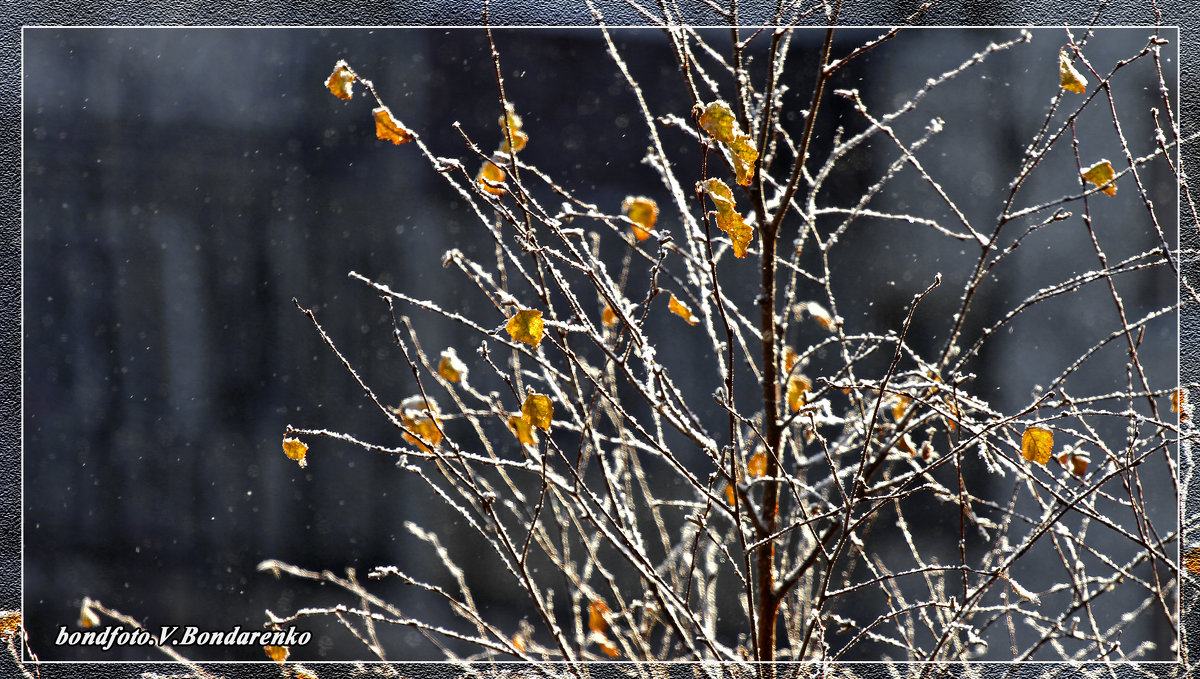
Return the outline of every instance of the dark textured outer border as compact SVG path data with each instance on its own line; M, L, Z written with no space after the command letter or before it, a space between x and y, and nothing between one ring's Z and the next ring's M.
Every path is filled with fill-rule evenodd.
M9 0L0 24L0 82L6 95L0 99L0 316L0 609L20 608L21 486L20 482L21 192L21 27L29 25L479 25L483 0L334 3L310 0L243 2L212 0L200 3L36 0ZM927 25L1085 25L1092 23L1097 6L1104 7L1097 22L1104 25L1176 25L1180 27L1180 125L1184 136L1197 132L1200 103L1197 68L1200 63L1200 4L1190 0L1048 0L1015 2L962 0L937 0L918 22ZM1007 677L1103 675L1112 676L1192 676L1192 668L1169 663L1151 663L1134 666L974 665L967 671L955 666L943 667L950 674ZM586 3L557 0L492 0L490 22L496 25L593 25ZM144 671L170 676L187 670L162 664L75 663L42 665L39 674L46 679L140 677ZM839 23L850 25L885 25L899 23L920 4L918 0L845 0ZM1180 375L1184 383L1200 381L1200 310L1191 305L1181 315ZM274 663L209 665L209 669L229 679L282 676ZM403 662L394 666L399 676L431 679L461 674L451 665ZM645 22L620 0L594 0L609 25L637 25ZM1192 610L1198 593L1185 581L1181 594L1182 624L1187 631L1197 631L1200 610ZM1200 229L1185 207L1180 219L1181 248L1200 251ZM766 23L775 2L741 2L742 24ZM867 677L908 676L911 672L866 664L841 667L844 673ZM694 23L710 25L720 23L700 1L679 0L686 16ZM312 663L322 679L358 675L353 665ZM651 673L663 677L698 677L695 664L675 664ZM590 665L586 673L599 679L629 673L621 664ZM1185 497L1183 511L1184 520L1200 511L1200 497ZM502 665L498 674L542 674L522 665ZM1200 264L1183 262L1182 273L1190 281L1200 281ZM0 676L18 676L19 671L0 655ZM1196 167L1196 152L1184 149L1184 167ZM1186 635L1189 647L1200 645L1200 632ZM1187 657L1200 658L1200 649L1188 648Z

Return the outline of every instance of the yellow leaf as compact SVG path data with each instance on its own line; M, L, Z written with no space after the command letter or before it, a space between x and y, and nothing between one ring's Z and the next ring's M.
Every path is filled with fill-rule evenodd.
M381 140L390 141L397 145L409 142L414 138L412 132L403 126L392 114L389 108L385 106L381 106L373 110L376 126L377 137Z
M9 639L22 627L22 616L20 610L6 610L0 612L0 638Z
M1179 414L1179 421L1187 420L1187 392L1182 388L1178 388L1171 393L1171 411Z
M289 649L285 646L271 646L264 646L264 650L267 656L272 660L280 664L283 664L289 656Z
M483 165L477 178L477 182L483 190L493 195L502 195L506 190L503 185L506 178L506 172L490 160L487 160Z
M608 626L607 617L609 613L609 609L603 601L598 600L594 600L590 602L588 607L589 621L588 625L590 630L602 634L607 630Z
M907 410L908 406L911 402L911 398L905 395L900 395L894 403L892 409L892 413L894 420L899 421L902 419Z
M1039 427L1028 427L1024 432L1022 438L1022 454L1025 459L1044 466L1051 459L1054 437L1052 431Z
M536 347L540 344L544 333L544 324L542 313L537 310L520 310L514 316L510 318L506 326L506 330L514 340Z
M737 492L734 484L730 484L726 486L724 493L727 502L731 507L735 505L736 492Z
M424 452L432 452L431 447L438 445L442 438L438 417L440 412L436 403L431 399L427 399L418 394L404 400L398 408L393 410L400 416L401 422L412 434L404 433L403 438Z
M634 222L631 228L634 235L639 242L648 239L654 230L658 214L658 208L656 202L651 198L639 196L627 196L622 203L622 210L624 215Z
M618 321L618 316L611 306L606 305L602 314L602 323L606 326L614 326Z
M510 103L506 105L506 111L505 115L501 116L498 121L502 129L506 127L512 138L511 152L514 153L521 151L525 146L528 140L528 135L522 131L522 121L519 115L516 114L513 105ZM510 153L510 148L508 134L503 137L499 151L503 153Z
M448 381L456 383L466 379L468 371L466 364L458 357L455 350L451 347L441 351L438 369L439 375Z
M1059 55L1059 67L1061 87L1069 91L1081 94L1085 92L1087 82L1085 77L1078 71L1074 67L1070 56L1066 48L1061 48Z
M707 133L719 142L723 143L729 150L733 159L737 184L748 187L752 180L755 161L758 157L758 152L748 134L742 132L730 107L726 102L717 100L704 107L697 121Z
M680 301L671 293L669 305L669 310L682 318L691 325L698 325L699 319L693 315L689 307Z
M343 60L339 60L335 65L334 70L325 83L327 87L333 95L341 99L348 100L352 99L352 84L357 78L356 74L351 70L347 62Z
M819 324L827 330L832 331L836 328L836 322L831 313L818 303L814 301L809 301L803 305L803 309Z
M784 361L784 374L789 375L799 359L798 354L789 346L785 348Z
M101 622L100 618L90 605L90 600L85 599L81 607L80 613L79 626L84 629L88 629L99 626Z
M1102 160L1083 171L1082 176L1086 180L1101 188L1102 192L1110 196L1115 196L1117 188L1113 182L1114 172L1112 165L1108 160Z
M760 450L753 454L747 463L747 470L750 477L760 477L765 474L767 466L767 458L766 453Z
M753 228L746 224L743 218L735 209L735 200L729 187L722 180L713 178L700 183L701 189L707 193L717 209L716 222L717 226L728 234L732 243L735 257L742 258L746 256L749 244L753 237Z
M1200 575L1200 547L1192 547L1185 552L1183 556L1183 564L1186 570L1193 574Z
M801 375L793 375L788 379L786 396L790 410L794 412L800 410L807 402L806 392L811 391L812 386L810 381L805 377Z
M522 415L530 424L547 432L552 421L553 407L551 399L545 395L534 393L527 396L522 407Z
M306 461L307 445L298 439L292 438L285 438L282 443L283 450L288 458L297 461L300 467L306 467L307 463Z
M511 415L507 424L521 444L537 445L537 437L532 425L529 420L522 415Z

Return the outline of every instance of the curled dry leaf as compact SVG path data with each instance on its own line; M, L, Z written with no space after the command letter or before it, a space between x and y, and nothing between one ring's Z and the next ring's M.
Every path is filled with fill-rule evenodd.
M347 62L343 60L339 60L335 65L334 70L325 83L327 87L334 96L344 100L350 100L352 97L352 84L357 78L356 74L351 70Z
M522 407L522 417L533 426L548 432L552 421L553 411L553 404L549 397L541 394L534 393L527 396Z
M404 433L403 438L410 443L415 444L422 452L432 452L431 448L437 446L442 439L442 433L440 429L438 417L441 413L436 403L431 399L427 399L418 394L404 400L398 408L393 410L399 415L402 425L412 433Z
M622 213L635 223L630 227L634 235L639 242L648 239L655 228L658 214L658 208L656 202L651 198L639 196L627 196L622 203Z
M288 458L297 462L300 467L306 467L307 463L306 461L307 445L295 438L285 437L282 443L282 447L285 454Z
M1073 67L1072 60L1066 47L1060 49L1059 58L1059 63L1060 83L1062 88L1072 92L1083 94L1085 91L1087 82L1085 77L1077 70Z
M679 300L671 293L669 305L669 310L683 319L691 325L695 325L699 323L699 319L693 314L688 306Z
M289 656L289 649L285 646L269 646L264 646L264 650L267 656L272 660L280 664L283 664Z
M1173 390L1170 397L1171 403L1171 411L1179 414L1179 420L1182 421L1186 420L1188 415L1187 392L1182 388L1178 388Z
M528 135L523 131L522 120L516 113L512 103L507 103L506 108L506 113L499 118L498 122L502 129L508 129L503 138L499 150L503 153L515 153L521 151L525 146L528 140ZM509 139L511 134L512 143L510 148Z
M407 143L413 139L413 133L402 125L393 115L388 107L380 106L372 111L376 122L376 130L377 136L380 140L389 141L397 145Z
M728 103L718 100L709 104L702 109L698 119L699 124L708 134L728 148L733 159L737 184L748 187L752 180L754 169L754 164L758 157L758 152L750 136L742 131Z
M438 374L448 381L457 383L466 379L468 372L468 368L464 362L458 357L456 351L451 346L441 352L438 367Z
M542 313L538 310L524 309L519 311L506 323L506 332L516 341L536 347L540 344L544 333L544 324Z
M1115 185L1112 181L1114 177L1114 170L1110 162L1106 159L1100 161L1083 171L1082 175L1084 179L1100 188L1102 192L1109 196L1115 196L1117 190Z
M1054 439L1053 432L1047 429L1039 427L1027 427L1022 436L1022 455L1025 459L1044 466L1051 459Z
M753 237L753 228L746 224L743 218L736 210L735 201L731 190L722 180L713 178L703 181L697 185L708 195L717 209L716 218L717 227L729 235L733 248L735 257L742 258L746 256L749 244Z

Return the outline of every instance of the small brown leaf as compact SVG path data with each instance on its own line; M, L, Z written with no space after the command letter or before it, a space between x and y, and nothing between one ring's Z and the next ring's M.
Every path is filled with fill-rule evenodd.
M1170 401L1171 399L1171 411L1179 414L1179 420L1183 421L1187 419L1187 392L1182 388L1177 388L1171 392Z
M267 656L272 660L280 664L284 664L289 655L289 649L285 646L269 646L264 646L264 650Z
M618 658L621 654L617 645L606 637L601 637L598 642L602 651L611 658Z
M372 111L376 122L376 130L377 136L380 140L389 141L397 145L407 143L413 139L413 133L402 125L392 114L389 108L385 106L380 106Z
M1086 78L1077 70L1073 67L1072 60L1066 47L1060 49L1059 58L1060 83L1062 88L1072 92L1081 94L1085 92L1086 88Z
M351 70L347 62L343 60L339 60L335 65L334 70L325 83L327 87L334 96L344 100L350 100L352 97L352 84L357 78L356 74Z
M448 381L456 383L466 379L468 371L466 364L457 356L456 352L451 346L441 352L438 368L439 375Z
M691 325L695 325L699 323L699 319L693 315L689 307L675 297L674 294L671 294L669 305L669 310L683 319Z
M553 404L549 397L541 394L534 393L527 396L522 407L522 415L531 425L548 432L552 422L553 410Z
M602 323L606 326L614 326L618 322L619 318L614 309L610 306L605 305L602 315Z
M658 214L658 208L656 203L652 198L637 196L627 196L622 203L622 210L624 215L634 222L631 228L634 235L639 242L648 239L654 230Z
M288 458L297 461L300 467L307 467L306 455L308 447L301 441L295 438L285 437L282 443L282 447L285 454Z
M1084 179L1100 188L1102 192L1109 196L1115 196L1117 189L1113 182L1114 174L1114 170L1111 164L1108 160L1102 160L1083 171L1082 175Z
M594 600L589 603L588 610L589 620L588 625L589 629L600 634L604 634L608 628L608 622L607 617L610 612L606 604L600 600Z
M1028 427L1024 432L1022 438L1022 456L1028 460L1044 466L1050 460L1052 453L1054 438L1053 432L1047 429L1039 427Z
M514 340L527 344L536 348L542 340L544 332L544 323L542 314L539 310L525 309L517 312L506 324L506 330Z

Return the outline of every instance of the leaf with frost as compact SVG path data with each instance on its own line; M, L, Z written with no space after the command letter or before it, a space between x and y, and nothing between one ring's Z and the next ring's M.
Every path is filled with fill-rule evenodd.
M507 103L505 115L501 116L498 121L502 129L508 129L503 138L499 150L503 153L515 153L521 151L525 146L528 140L528 135L523 131L521 117L516 114L512 103ZM509 141L510 134L512 142L511 147Z
M407 143L413 139L413 133L402 125L392 114L387 106L381 106L373 110L376 126L377 137L381 140L389 141L397 145Z
M1073 66L1071 57L1065 47L1060 49L1059 58L1060 83L1062 88L1072 92L1081 94L1085 92L1087 82L1085 77Z
M728 148L733 159L737 184L747 187L751 182L754 170L754 164L758 157L758 151L748 134L742 132L728 103L718 100L709 104L702 109L698 119L699 124L708 134Z
M699 187L708 194L717 209L716 216L716 223L718 227L729 235L732 243L735 257L742 258L746 256L749 244L753 237L753 228L746 224L742 216L736 211L735 200L729 187L721 179L712 178L700 183Z
M827 330L832 331L835 329L837 324L831 313L820 304L814 301L810 301L801 306L815 321Z
M677 299L674 294L670 295L669 310L673 313L684 319L688 324L693 325L698 324L699 320L692 312L689 307Z
M347 62L343 60L339 60L335 65L334 70L325 83L327 87L334 96L344 100L350 100L352 97L352 84L357 78L356 74L351 70Z
M449 381L457 383L467 378L468 367L457 355L456 351L451 346L441 352L438 367L438 372L440 376Z
M654 230L658 214L658 208L656 202L651 198L640 196L627 196L622 203L622 210L624 215L635 223L630 228L639 242L648 239Z
M427 399L419 395L415 395L404 400L398 408L392 410L399 415L402 424L415 436L405 432L402 437L407 441L415 445L424 452L432 452L431 448L437 446L442 438L438 417L440 412L436 403L431 399Z
M553 404L549 397L541 394L534 393L527 396L522 407L522 416L533 426L548 432L552 422L553 412Z
M306 467L307 463L306 461L307 445L295 438L285 437L282 443L282 447L285 454L288 458L297 461L300 467Z
M542 340L544 332L544 323L542 314L539 310L525 309L517 312L506 324L506 330L513 340L527 344L536 348Z
M498 196L503 194L506 190L504 184L506 177L506 172L492 161L489 160L484 162L478 175L476 181L484 191L492 195Z
M1109 196L1115 196L1117 189L1113 182L1114 174L1114 170L1111 164L1108 160L1101 160L1082 172L1083 178L1100 188L1102 192Z
M285 646L269 646L264 646L264 650L267 656L272 660L280 664L283 664L289 656L289 649Z
M1053 432L1047 429L1039 427L1027 427L1022 436L1022 455L1025 459L1044 466L1051 458L1054 440Z

